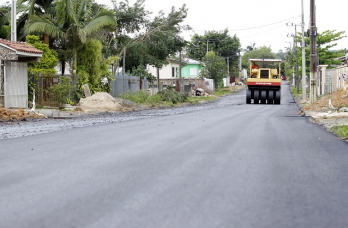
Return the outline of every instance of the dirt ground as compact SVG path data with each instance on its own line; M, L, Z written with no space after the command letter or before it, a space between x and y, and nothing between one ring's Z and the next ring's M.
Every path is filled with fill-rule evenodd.
M5 122L12 121L23 121L30 118L42 118L44 117L30 112L23 109L12 110L4 108L5 107L0 106L0 122L5 121Z
M309 111L320 112L335 111L340 109L344 107L348 107L348 90L346 90L340 89L330 94L320 98L315 102L312 104L308 104L303 106L302 111L303 113ZM330 104L330 99L331 101L331 107Z

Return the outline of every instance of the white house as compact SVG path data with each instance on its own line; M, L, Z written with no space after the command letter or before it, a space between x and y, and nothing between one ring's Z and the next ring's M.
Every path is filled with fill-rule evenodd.
M170 63L166 65L159 69L159 78L162 79L177 79L175 78L179 77L179 60L175 59L168 58L167 61ZM153 76L157 77L157 68L153 67L155 66L148 65L147 67L149 74L150 72Z

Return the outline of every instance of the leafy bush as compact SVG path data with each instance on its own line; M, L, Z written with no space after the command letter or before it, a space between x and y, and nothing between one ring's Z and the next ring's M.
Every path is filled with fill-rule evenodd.
M73 85L71 85L69 77L60 77L60 82L48 88L48 93L51 98L58 101L58 104L60 109L64 108L64 105L67 104L73 104L73 103L70 98L70 94L73 90Z
M178 92L175 91L171 89L164 89L166 90L159 91L158 94L162 99L163 101L172 102L173 104L186 102L187 98L187 96Z

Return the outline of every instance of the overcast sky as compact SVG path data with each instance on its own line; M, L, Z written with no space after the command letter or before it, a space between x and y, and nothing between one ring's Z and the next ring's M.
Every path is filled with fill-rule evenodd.
M285 47L289 47L289 42L293 42L293 38L287 36L295 33L295 27L286 27L287 22L297 24L301 24L301 0L214 0L210 1L192 0L176 0L172 1L158 0L145 0L145 8L150 11L156 16L161 9L168 14L172 6L179 8L185 3L188 9L188 15L184 23L191 26L193 30L182 35L186 40L190 40L194 33L201 35L210 30L220 31L227 28L231 37L235 34L240 39L243 49L254 42L256 46L270 46L275 53L281 49L285 50ZM315 0L317 12L317 25L319 33L328 30L346 31L346 35L348 35L348 1L342 0ZM305 31L308 27L310 14L310 0L303 0L304 11ZM348 37L338 41L337 49L341 49L348 48ZM106 4L111 6L111 0L96 0L96 2ZM136 0L129 0L132 5ZM297 26L298 31L301 31L301 27Z

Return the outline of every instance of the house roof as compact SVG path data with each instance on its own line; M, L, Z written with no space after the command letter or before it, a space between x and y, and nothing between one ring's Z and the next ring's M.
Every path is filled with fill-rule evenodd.
M198 65L202 63L198 61L193 59L188 58L184 58L184 61L188 64L198 64Z
M43 54L43 52L42 51L37 49L30 45L25 42L13 41L2 39L0 39L0 45L2 44L18 52L21 52L29 54Z

